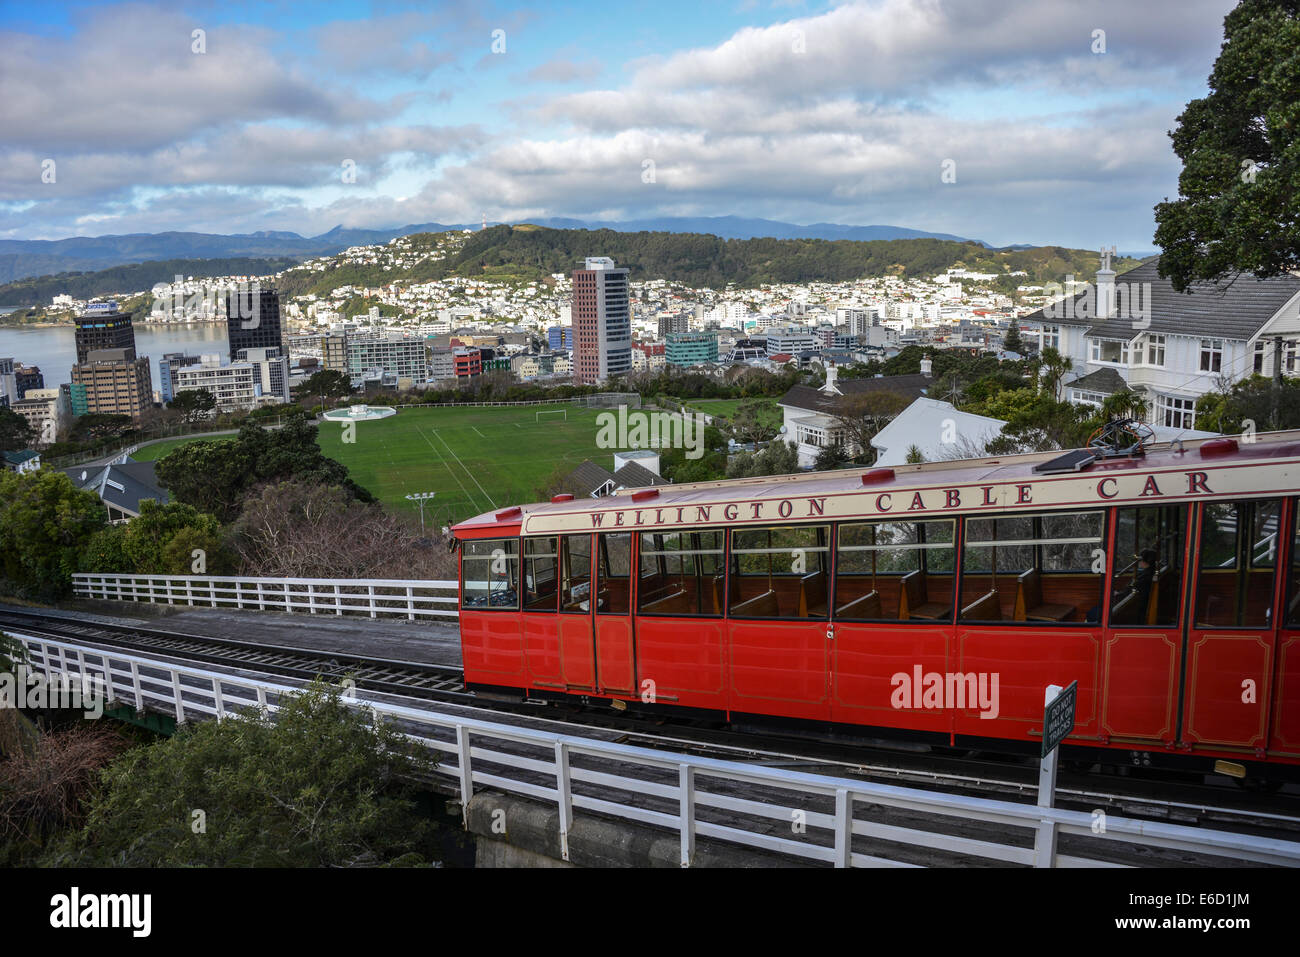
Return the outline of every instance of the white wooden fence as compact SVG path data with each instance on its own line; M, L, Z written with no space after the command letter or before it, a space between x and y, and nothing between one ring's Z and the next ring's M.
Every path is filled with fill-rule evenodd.
M442 580L303 579L178 575L129 575L80 573L73 575L75 594L79 597L185 605L324 614L421 619L455 619L457 615L457 582Z
M1083 852L1102 855L1119 843L1282 866L1300 865L1300 842L1109 816L1099 830L1091 813L915 789L639 747L382 702L357 701L439 754L438 773L450 778L467 808L477 785L557 805L559 812L559 841L565 860L576 808L678 833L682 867L692 865L697 837L706 837L778 854L794 862L819 862L836 866L917 866L880 856L890 851L875 845L873 854L853 850L854 838L1029 866L1122 866L1082 854L1064 855L1055 850L1057 834L1080 837ZM47 676L66 675L75 682L100 686L109 702L173 714L179 721L228 718L239 709L252 708L274 714L281 696L300 690L288 685L10 632L26 646L30 665ZM924 817L905 826L883 822L884 809L899 809ZM970 822L981 837L948 833L956 822ZM798 818L803 830L790 826Z

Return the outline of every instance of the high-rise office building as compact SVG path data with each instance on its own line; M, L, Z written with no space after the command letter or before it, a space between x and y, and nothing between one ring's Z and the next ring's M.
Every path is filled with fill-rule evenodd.
M80 362L72 368L72 385L84 387L87 413L95 413L128 415L136 420L152 405L151 382L148 357L134 357L134 349L119 348L90 351L85 362Z
M135 360L135 338L130 314L120 312L115 301L90 303L83 314L75 318L75 341L78 364L85 363L91 352L105 350L127 350L129 360Z
M182 367L199 363L201 360L201 356L190 356L183 353L167 353L158 363L160 394L161 402L171 402L174 396L174 385L176 371Z
M27 367L20 364L14 366L14 374L18 400L24 399L29 390L39 390L45 388L43 375L39 367Z
M659 316L658 321L658 338L667 340L668 335L689 333L691 316L684 313L667 313Z
M586 257L583 268L573 272L572 324L574 345L573 358L573 379L578 384L598 383L631 370L631 316L629 298L628 268L615 268L614 261L607 257Z
M275 290L264 290L255 286L251 289L236 289L226 294L226 310L230 359L235 360L241 350L260 348L283 349L280 309L278 294Z
M719 343L717 334L699 332L697 333L672 333L667 336L666 347L666 363L678 366L689 366L705 362L717 362L719 355Z
M16 380L14 373L14 360L10 357L0 358L0 407L11 407L18 399Z

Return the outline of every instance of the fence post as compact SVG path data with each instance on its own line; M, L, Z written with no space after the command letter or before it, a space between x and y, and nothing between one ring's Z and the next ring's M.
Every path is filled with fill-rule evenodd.
M680 810L680 867L687 868L691 866L695 850L695 839L694 820L695 816L694 767L688 764L683 764L679 766Z
M132 686L135 700L135 708L138 715L144 713L144 703L139 671L138 663L133 660L131 663Z
M414 587L407 585L406 589L408 620L414 621L416 617L415 615L414 602Z
M265 610L264 589L264 582L259 578L256 582L257 599L258 605L258 610Z
M838 868L847 868L851 866L852 822L852 799L847 789L836 789L835 828L835 857L834 866Z
M212 681L214 704L217 719L219 722L225 717L220 678L214 677Z
M468 806L473 796L473 784L472 780L470 732L463 724L456 727L460 786L463 822L467 827L468 823Z
M572 796L569 769L568 744L563 741L556 741L555 749L561 852L563 861L570 861L568 839L573 821Z
M336 581L333 586L335 609L336 616L342 616L342 610L340 586Z
M377 618L377 614L375 598L375 585L372 583L367 586L369 602L369 615L372 619Z
M1055 867L1057 835L1057 826L1054 820L1041 816L1035 832L1034 851L1034 867ZM1040 762L1037 806L1041 809L1051 810L1054 805L1054 793L1057 775L1057 767L1060 748L1056 747ZM1064 690L1058 685L1048 685L1045 695L1045 705L1050 703ZM1044 723L1043 734L1046 739L1048 729Z
M184 722L184 708L183 704L180 677L179 672L173 671L171 673L173 689L174 704L176 712L176 722L178 726Z

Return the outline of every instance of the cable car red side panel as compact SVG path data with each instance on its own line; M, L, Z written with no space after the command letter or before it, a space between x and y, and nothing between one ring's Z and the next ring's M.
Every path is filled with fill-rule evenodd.
M640 696L661 703L693 707L726 710L728 705L724 674L726 668L725 621L714 618L643 617L636 619L636 639L638 686L642 690Z

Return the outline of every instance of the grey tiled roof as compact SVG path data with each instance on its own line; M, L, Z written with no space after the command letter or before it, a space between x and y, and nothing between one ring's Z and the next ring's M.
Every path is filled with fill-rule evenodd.
M640 488L666 484L666 480L636 462L628 462L613 474L613 478L618 485L624 488Z
M1067 388L1076 388L1106 394L1113 394L1130 390L1128 385L1115 369L1109 368L1102 368L1066 383Z
M79 488L95 492L105 503L136 515L140 510L140 503L145 500L155 500L164 505L171 499L169 493L159 485L154 473L154 463L129 460L125 463L102 466L85 466L62 470Z
M587 490L588 494L593 493L607 483L614 480L614 474L589 460L585 460L570 473L570 480Z
M1134 329L1130 316L1101 320L1076 314L1074 318L1046 317L1041 309L1021 320L1089 327L1088 334L1109 338L1129 340L1144 332L1241 340L1250 340L1289 301L1300 292L1300 278L1290 274L1260 280L1250 273L1233 274L1216 283L1196 282L1184 293L1175 292L1170 281L1158 276L1159 257L1154 257L1116 278L1117 286L1127 283L1150 284L1150 327ZM1148 305L1144 291L1140 297L1144 308ZM1083 297L1082 292L1072 300L1077 304ZM1055 311L1063 311L1059 303Z
M910 401L925 395L934 382L931 377L919 374L848 379L837 379L836 385L844 396L876 391L893 392ZM817 388L806 386L793 386L779 401L780 405L822 413L833 413L840 396L828 395Z

